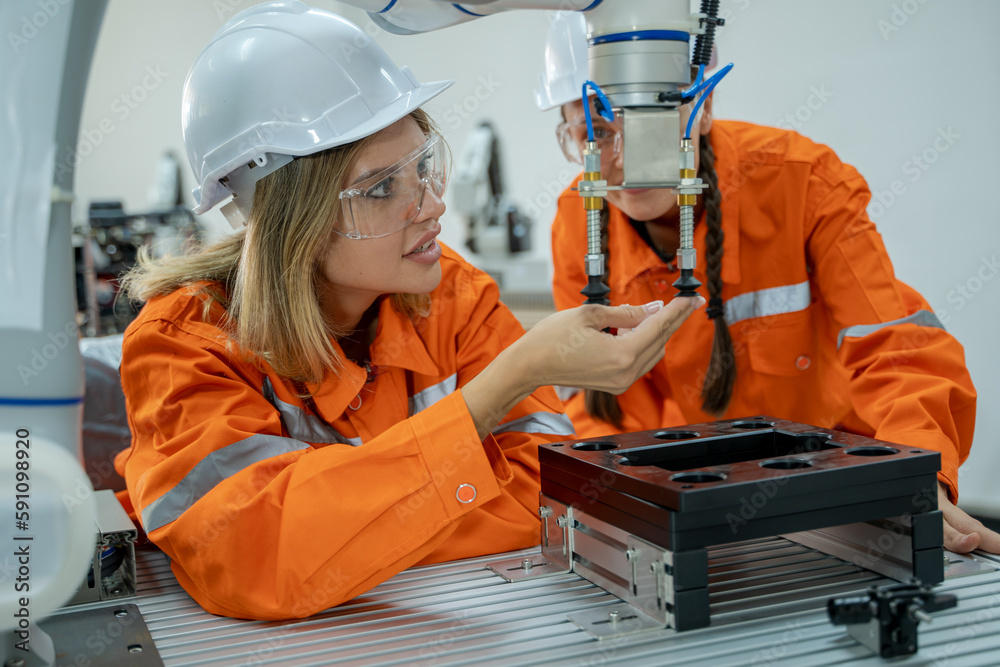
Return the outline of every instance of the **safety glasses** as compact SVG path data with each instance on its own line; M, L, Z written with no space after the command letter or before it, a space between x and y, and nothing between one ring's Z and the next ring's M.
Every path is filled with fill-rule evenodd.
M442 200L448 171L448 151L440 136L431 135L423 145L391 166L354 184L339 194L343 212L333 231L351 239L379 238L396 233L415 220L430 196Z
M610 123L592 109L594 137L601 152L601 164L608 164L608 161L618 156L622 149L624 119L620 114L616 114L614 123ZM576 120L560 123L556 129L557 140L565 156L568 160L579 164L583 164L583 152L587 139L586 121L582 117ZM691 110L692 104L685 104L679 108L681 134L683 135ZM699 122L702 110L695 122Z
M587 139L586 121L582 118L575 121L562 123L557 126L556 133L560 146L566 158L571 161L579 164L583 164L583 152ZM617 115L614 123L610 123L595 113L593 121L594 138L601 151L602 162L606 161L619 153L621 149L622 139L623 119Z

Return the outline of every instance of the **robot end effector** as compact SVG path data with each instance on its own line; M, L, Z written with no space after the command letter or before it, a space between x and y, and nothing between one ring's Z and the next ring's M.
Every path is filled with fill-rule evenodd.
M483 0L462 4L432 0L346 0L348 4L367 10L372 20L383 29L396 34L412 34L431 31L514 9L563 10L552 19L554 29L576 31L574 11L586 21L586 42L573 45L572 50L586 51L588 78L602 90L624 122L623 145L625 184L633 188L678 186L680 120L679 107L686 101L681 90L691 84L691 36L699 36L693 62L708 65L715 27L725 22L717 17L719 0L703 0L700 13L691 13L688 0ZM560 16L568 17L564 28L555 28ZM580 87L577 83L575 100L580 98ZM583 57L582 53L573 52L571 58Z
M680 107L701 95L690 116L695 117L701 102L729 68L722 70L710 81L702 81L703 70L710 61L715 28L725 22L717 17L719 0L702 0L701 13L690 13L689 0L518 0L480 0L468 6L431 0L395 0L378 8L382 0L346 0L351 4L367 10L375 23L396 35L424 32L513 9L575 10L587 21L585 43L575 21L581 21L570 11L554 15L566 17L570 61L579 61L586 51L587 81L605 101L605 111L622 119L623 184L611 186L600 177L600 152L595 141L586 143L584 175L578 186L587 210L588 248L585 265L589 283L584 292L588 303L607 303L608 288L603 284L604 259L600 243L600 212L607 190L631 188L672 188L678 191L680 231L678 296L696 296L700 283L693 275L697 260L693 244L694 210L698 195L705 186L696 176L690 122L682 135ZM585 97L582 81L569 82L577 88L565 102ZM692 62L699 66L696 81L691 82ZM692 58L689 43L693 35L698 37ZM550 93L546 101L553 106L560 105ZM553 18L552 30L561 30L555 23L561 19ZM545 95L539 94L540 106Z

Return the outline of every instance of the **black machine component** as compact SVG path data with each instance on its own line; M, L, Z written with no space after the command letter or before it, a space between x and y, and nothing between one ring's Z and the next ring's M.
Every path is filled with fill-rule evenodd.
M181 204L166 209L142 213L125 213L120 201L92 202L89 208L89 227L74 248L76 265L78 312L85 314L84 334L91 336L121 333L138 313L138 307L127 299L119 297L119 277L134 265L140 247L153 246L155 241L168 239L182 252L187 245L200 243L201 230L189 209Z
M904 582L915 576L928 585L943 581L942 517L936 506L939 453L804 424L760 416L749 418L541 445L540 450L544 556L598 582L633 605L646 604L652 616L681 631L709 624L706 547L780 535ZM645 597L640 572L651 571L657 579L647 582L658 592Z
M828 612L831 622L836 625L847 625L849 634L883 658L892 658L913 655L918 649L918 624L922 621L931 622L930 613L956 607L958 598L950 594L935 594L929 586L914 578L908 583L869 588L867 595L829 599Z

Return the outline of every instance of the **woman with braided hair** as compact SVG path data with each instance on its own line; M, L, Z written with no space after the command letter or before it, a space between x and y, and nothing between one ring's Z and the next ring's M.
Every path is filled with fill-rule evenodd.
M713 121L711 94L693 123L698 177L709 186L698 199L693 240L699 263L694 272L708 301L707 318L694 317L668 342L664 359L620 396L587 390L567 398L566 410L581 438L763 414L941 452L938 502L944 516L945 548L963 553L978 547L1000 553L1000 537L956 507L958 468L969 454L974 429L976 396L960 344L946 332L924 297L896 278L880 237L865 211L871 195L863 177L828 148L791 131L732 121ZM679 245L679 215L674 192L666 189L610 190L602 217L602 240L611 305L672 297L680 274L674 257ZM581 17L552 23L538 103L543 109L560 107L563 120L556 132L566 157L579 163L586 134L580 91L587 72L585 30ZM555 306L561 310L582 304L581 290L587 283L583 258L587 250L584 200L569 188L560 197L552 231ZM623 183L622 121L606 122L596 112L590 99L595 139L601 149L602 176L611 186ZM691 105L681 106L681 128L686 126Z

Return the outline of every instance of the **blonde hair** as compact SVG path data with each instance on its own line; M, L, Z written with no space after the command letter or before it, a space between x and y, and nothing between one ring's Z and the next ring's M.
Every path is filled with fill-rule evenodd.
M330 370L337 374L344 364L330 338L351 333L340 328L320 308L318 260L336 236L330 223L342 214L338 193L345 187L349 169L373 135L353 143L299 158L257 182L247 227L214 245L191 255L152 260L148 252L141 252L136 266L121 279L122 287L132 300L142 302L192 285L205 300L205 316L215 302L227 311L223 325L229 338L249 357L264 360L281 376L296 382L320 382ZM412 318L426 317L430 310L430 296L425 294L392 294L393 307ZM427 114L419 108L410 114L425 135L435 130Z

